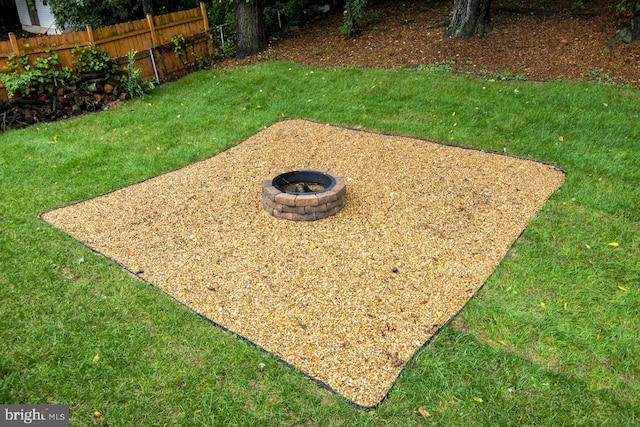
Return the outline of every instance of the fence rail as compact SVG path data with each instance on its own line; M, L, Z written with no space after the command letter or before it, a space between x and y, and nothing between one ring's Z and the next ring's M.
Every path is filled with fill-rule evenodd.
M140 69L144 79L170 80L185 74L197 65L198 60L209 62L213 55L213 44L204 3L200 3L200 7L164 15L155 16L149 15L144 19L119 24L103 28L93 29L89 26L83 31L20 39L16 38L13 33L9 33L9 41L0 41L0 70L8 64L8 58L14 54L28 54L34 59L54 51L59 55L61 66L73 67L72 50L78 46L89 46L101 50L106 50L111 58L126 58L129 52L134 51L140 52L136 57L136 67ZM6 91L0 81L0 97L7 99ZM185 46L176 46L177 35L185 40Z

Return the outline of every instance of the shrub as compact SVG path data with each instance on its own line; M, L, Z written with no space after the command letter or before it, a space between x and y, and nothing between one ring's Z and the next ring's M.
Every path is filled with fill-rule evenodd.
M0 73L0 77L7 90L9 98L13 98L18 94L23 97L37 96L51 94L57 86L62 85L72 84L76 79L69 68L60 66L60 60L57 52L47 51L47 55L39 57L32 61L28 55L23 53L11 55L8 59L8 64Z
M114 74L119 74L122 70L117 65L115 61L110 58L108 52L105 50L100 50L87 46L76 46L72 51L74 71L80 74L93 73L101 73L109 75Z

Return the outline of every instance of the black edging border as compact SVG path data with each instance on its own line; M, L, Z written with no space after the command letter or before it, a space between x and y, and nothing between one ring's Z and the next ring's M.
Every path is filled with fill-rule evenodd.
M113 193L129 186L140 184L163 175L175 172L195 164L206 161L241 144L261 131L278 123L287 121L300 120L322 125L326 125L344 129L378 135L410 138L425 142L438 144L444 146L530 161L553 167L563 173L566 178L567 173L563 168L551 162L542 161L523 156L516 156L497 151L489 151L466 145L460 145L418 137L411 135L377 131L359 128L351 126L322 122L318 120L303 118L291 117L277 120L268 125L260 127L258 131L238 142L208 157L176 168L108 192L83 200L46 210L38 215L39 219L49 226L61 231L68 237L78 242L93 252L113 262L146 284L155 288L201 318L271 356L281 363L296 370L318 385L326 389L358 409L367 410L376 409L387 400L397 381L407 365L415 358L417 353L429 344L447 326L458 316L466 306L484 287L487 282L510 253L513 247L513 243L486 278L484 282L478 287L465 304L434 332L425 343L415 350L410 358L404 362L400 371L386 393L375 405L367 406L361 405L349 399L335 390L327 384L281 358L276 354L269 352L258 344L203 315L147 280L141 277L142 272L132 270L113 258L108 257L89 245L72 236L68 233L43 219L43 215L49 212L78 204ZM543 207L553 195L563 187L565 180L545 201ZM526 226L515 239L514 244L526 230ZM538 212L533 218L538 216Z

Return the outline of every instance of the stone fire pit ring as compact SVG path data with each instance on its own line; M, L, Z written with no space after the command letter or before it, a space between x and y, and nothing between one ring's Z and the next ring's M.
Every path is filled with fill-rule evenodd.
M264 209L276 218L298 221L311 221L325 218L337 214L345 205L346 185L343 179L328 171L308 169L306 170L296 170L278 174L274 174L264 179L262 185L262 197Z

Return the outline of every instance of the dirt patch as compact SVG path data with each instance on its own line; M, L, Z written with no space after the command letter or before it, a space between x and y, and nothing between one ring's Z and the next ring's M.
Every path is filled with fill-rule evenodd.
M44 214L42 218L115 261L216 323L244 337L296 367L360 406L373 406L383 399L406 363L479 289L538 210L565 179L558 168L536 162L408 138L360 131L300 120L287 120L275 124L217 156L97 198ZM333 171L346 180L346 206L336 215L310 222L276 219L262 208L262 178L289 170L314 168Z
M584 3L584 9L576 9L576 0L547 0L493 1L494 5L555 9L560 12L551 16L536 16L499 10L492 10L492 32L484 36L463 40L444 38L442 23L449 19L452 6L452 0L423 1L370 2L371 16L364 21L362 36L346 41L338 31L342 21L342 12L336 11L303 28L271 41L268 51L242 61L228 60L219 66L234 66L269 60L290 61L324 67L347 66L374 68L413 67L430 64L445 64L457 70L506 78L523 77L532 80L589 80L637 84L640 79L640 40L630 44L615 44L612 52L608 53L605 49L618 29L625 25L625 17L617 12L616 3L608 0L592 0Z

